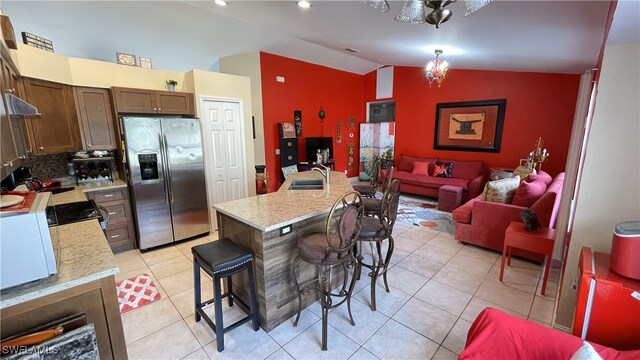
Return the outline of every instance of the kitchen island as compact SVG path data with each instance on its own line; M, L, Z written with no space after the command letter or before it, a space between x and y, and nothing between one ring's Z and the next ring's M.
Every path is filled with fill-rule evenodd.
M70 315L85 313L88 323L94 323L100 359L127 359L127 353L115 285L114 275L119 271L116 260L97 220L89 220L55 227L59 240L58 273L49 277L0 291L1 331L2 338L51 322ZM122 182L78 187L73 190L53 196L53 203L57 205L65 203L86 200L84 192L127 185Z
M331 172L329 185L325 182L320 173L313 171L292 174L276 192L213 205L216 212L219 236L228 238L254 252L254 268L260 313L261 327L266 331L270 331L289 318L297 311L297 294L293 283L290 278L291 263L297 255L297 235L315 231L324 231L328 214L335 201L346 192L354 190L344 174L340 172ZM301 179L323 179L323 190L288 190L293 181ZM247 290L245 273L234 277L234 291L246 300ZM303 280L316 277L315 269L307 264L301 264L299 278ZM307 305L319 298L315 292L303 295L303 303Z

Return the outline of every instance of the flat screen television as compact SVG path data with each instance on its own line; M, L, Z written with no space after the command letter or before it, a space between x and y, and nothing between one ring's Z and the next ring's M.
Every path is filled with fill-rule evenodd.
M316 154L318 149L324 150L325 149L330 149L330 158L332 159L334 158L333 147L333 137L308 137L305 139L306 143L306 158L309 163L315 163L317 159Z

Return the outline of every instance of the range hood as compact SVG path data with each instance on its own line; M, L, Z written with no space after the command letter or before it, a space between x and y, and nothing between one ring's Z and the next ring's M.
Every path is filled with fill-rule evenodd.
M13 93L7 92L4 94L7 102L8 112L9 116L36 116L41 115L36 107L17 97Z

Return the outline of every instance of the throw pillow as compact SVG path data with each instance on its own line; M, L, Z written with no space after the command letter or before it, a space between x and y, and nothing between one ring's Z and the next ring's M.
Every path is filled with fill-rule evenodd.
M451 175L453 167L453 162L447 162L445 163L436 161L434 166L433 173L432 177L451 178Z
M525 180L525 181L530 182L531 182L539 180L543 181L548 187L551 184L553 180L551 176L547 173L541 170L539 174L532 173L527 176Z
M424 162L414 161L413 164L413 168L411 173L414 174L424 175L428 176L428 168L430 163L428 162Z
M525 207L530 207L546 192L547 186L542 180L538 180L530 182L526 181L521 182L519 186L518 186L510 204ZM532 175L530 174L527 179Z
M587 342L585 341L581 347L574 353L570 360L602 360L602 359L592 346Z
M519 176L522 181L530 174L536 174L536 170L528 167L526 166L522 166L522 165L515 168L512 174L512 177Z
M487 182L484 189L482 196L482 200L487 201L505 203L510 203L515 192L518 187L520 180L519 176L514 176L516 177L503 179Z

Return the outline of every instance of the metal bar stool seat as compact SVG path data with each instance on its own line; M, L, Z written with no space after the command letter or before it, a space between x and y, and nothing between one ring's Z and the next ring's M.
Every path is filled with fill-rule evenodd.
M364 210L366 216L380 216L382 204L382 199L375 198L375 196L363 199ZM393 180L393 168L388 169L382 191L383 191L383 196L388 190Z
M251 252L227 238L223 239L192 247L192 252L194 259L194 281L195 321L199 322L202 317L216 334L217 348L219 352L224 350L224 333L252 320L254 332L259 330L259 311L253 273L253 256ZM248 315L225 328L223 322L222 299L227 297L229 306L233 306L236 299L238 306ZM233 292L232 281L232 275L245 270L248 274L248 294L250 305L247 304ZM200 268L213 277L214 298L202 303L201 295ZM215 324L202 308L212 303L214 304L215 316ZM227 283L227 292L222 293L220 280L226 278Z

